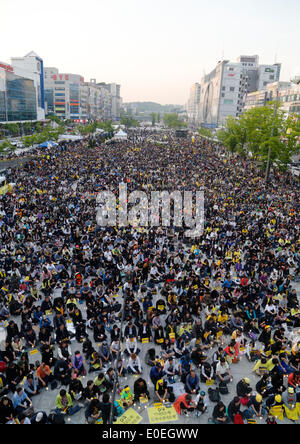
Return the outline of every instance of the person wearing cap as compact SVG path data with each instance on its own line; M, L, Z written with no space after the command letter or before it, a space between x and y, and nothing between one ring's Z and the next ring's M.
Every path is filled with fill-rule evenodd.
M246 377L247 378L244 378L237 383L236 388L237 396L243 399L242 405L246 405L248 404L248 401L252 391L252 389L250 386L250 379Z
M297 421L299 418L299 413L297 405L297 395L293 387L288 387L288 388L282 395L282 400L284 404L285 411L287 418L293 421Z
M251 417L255 416L261 418L259 417L263 417L267 412L267 411L262 401L262 397L260 394L256 394L256 395L251 396L249 400L247 412L249 412Z
M284 403L280 394L277 394L277 395L269 397L266 402L266 405L269 410L269 415L271 415L280 420L284 420Z
M201 392L196 396L195 401L196 406L197 404L196 411L196 417L199 417L201 413L202 414L206 412L208 407L207 405L208 401L206 395L207 394L203 391L199 391Z

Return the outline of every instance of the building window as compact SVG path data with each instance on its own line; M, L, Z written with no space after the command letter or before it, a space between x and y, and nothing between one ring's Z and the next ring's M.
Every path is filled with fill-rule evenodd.
M230 87L230 91L233 92L235 91L235 87Z

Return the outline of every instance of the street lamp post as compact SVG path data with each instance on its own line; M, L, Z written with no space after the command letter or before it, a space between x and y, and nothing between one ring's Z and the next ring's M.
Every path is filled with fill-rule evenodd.
M272 138L274 136L275 126L278 108L279 98L279 90L277 86L276 94L276 98L274 110L273 121L271 135ZM269 143L268 154L267 165L266 169L265 178L265 182L268 183L269 179L270 172L270 168L271 150L271 146Z

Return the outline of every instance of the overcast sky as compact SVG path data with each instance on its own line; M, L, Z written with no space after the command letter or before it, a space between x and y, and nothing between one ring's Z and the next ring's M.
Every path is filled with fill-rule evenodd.
M223 57L234 62L240 54L259 55L261 63L272 63L276 60L283 63L281 80L290 80L290 75L300 68L299 42L300 38L300 0L294 0L130 0L54 0L47 2L36 0L0 0L1 25L0 30L0 61L9 62L11 56L22 56L33 50L43 58L45 66L53 66L64 72L80 74L87 80L95 78L99 81L120 83L123 101L156 101L163 104L175 103L186 104L191 84L200 81L204 71L209 73Z

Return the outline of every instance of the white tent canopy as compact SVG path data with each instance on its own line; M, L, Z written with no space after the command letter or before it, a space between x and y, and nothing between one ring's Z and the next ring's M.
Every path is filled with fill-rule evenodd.
M127 133L126 133L121 129L115 134L114 139L115 140L127 140Z

